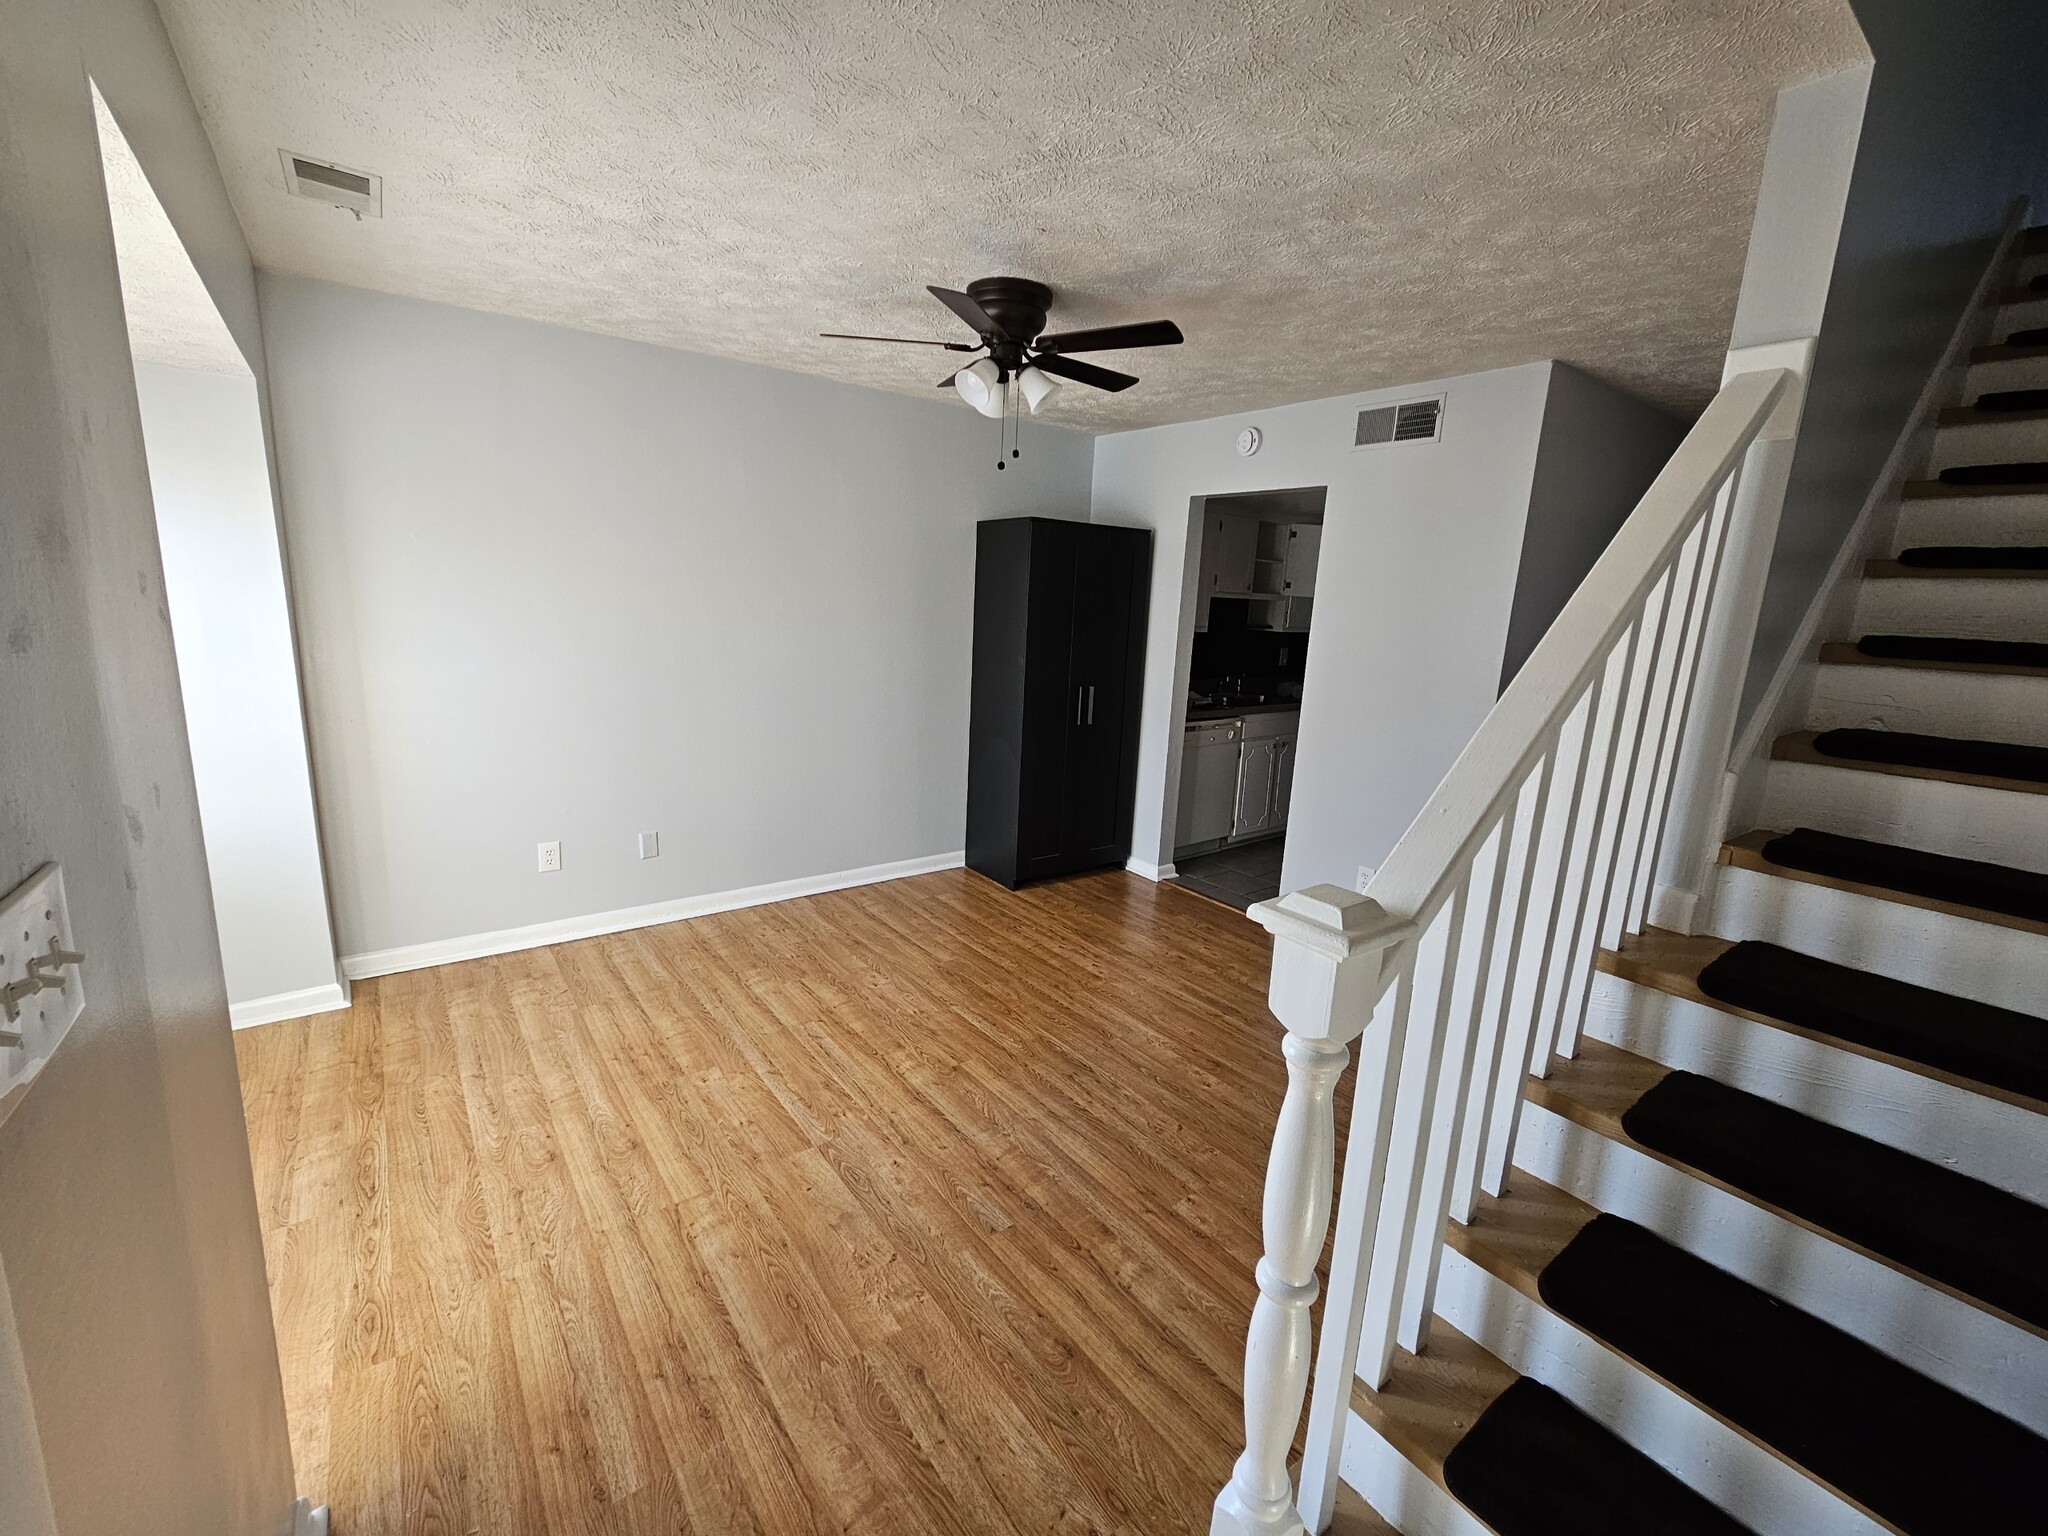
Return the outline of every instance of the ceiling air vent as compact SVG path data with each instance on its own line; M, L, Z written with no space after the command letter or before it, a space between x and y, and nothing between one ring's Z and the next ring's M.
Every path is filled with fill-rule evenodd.
M1357 415L1354 449L1382 447L1407 442L1436 441L1440 439L1444 396L1361 410Z
M381 217L381 177L280 150L287 190L292 194L346 209L358 216Z

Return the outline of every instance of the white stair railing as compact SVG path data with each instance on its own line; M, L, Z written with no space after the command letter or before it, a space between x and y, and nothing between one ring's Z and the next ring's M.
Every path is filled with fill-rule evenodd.
M1695 701L1704 634L1754 625L1757 591L1730 592L1720 580L1731 524L1743 506L1765 506L1774 529L1743 529L1750 540L1775 530L1775 500L1737 495L1744 458L1760 436L1787 437L1798 405L1793 373L1774 367L1731 377L1643 497L1362 895L1318 885L1251 909L1276 938L1268 1001L1283 1027L1288 1080L1266 1178L1258 1290L1244 1357L1246 1448L1215 1504L1211 1536L1290 1536L1330 1524L1353 1373L1383 1384L1397 1345L1417 1352L1426 1342L1446 1218L1469 1219L1479 1192L1501 1193L1513 1151L1525 1077L1575 1050L1598 950L1642 925L1674 798L1703 791L1674 783ZM1361 1040L1359 1075L1297 1500L1286 1467L1309 1379L1314 1273L1329 1225L1334 1168L1334 1093L1354 1040Z

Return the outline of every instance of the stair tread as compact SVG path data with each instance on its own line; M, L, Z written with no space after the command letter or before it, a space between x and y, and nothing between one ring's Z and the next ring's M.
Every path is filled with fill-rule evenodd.
M1850 727L1789 733L1773 743L1773 760L1865 771L2021 793L2048 794L2048 748L1914 733Z
M1721 862L1774 874L1783 874L1882 899L2048 936L2048 875L1804 828L1785 833L1759 830L1725 842Z
M1739 1536L1743 1529L1651 1461L1539 1384L1523 1377L1471 1339L1437 1318L1422 1355L1397 1350L1385 1384L1376 1389L1357 1379L1351 1396L1354 1411L1424 1475L1502 1536L1630 1536L1647 1528L1686 1536ZM1640 1498L1633 1506L1620 1496L1626 1491Z
M1537 1278L1543 1302L1890 1524L1915 1536L2026 1529L2038 1516L2038 1489L2048 1482L2048 1441L1812 1316L1791 1307L1619 1217L1595 1216Z
M2048 571L2048 545L1925 545L1906 548L1891 562L1871 562L1882 565L1895 565L1909 571L1934 572L1964 572L2019 571L2032 573Z
M2048 482L2018 483L1961 484L1934 480L1912 480L1905 483L1901 493L1906 499L1994 497L1998 496L2017 497L2048 495ZM2048 358L2048 348L2042 348L2041 354Z
M1897 559L1869 559L1864 564L1863 575L1866 580L2040 580L2048 577L2048 567L2016 565L1993 563L1975 567L1916 565Z
M1942 484L1954 486L2032 486L2048 483L2048 461L2036 460L1990 461L1975 464L1946 466L1935 477Z
M2013 344L2009 341L1975 347L1970 354L1970 363L1977 364L2037 359L2048 356L2048 345Z
M1996 405L1990 406L1969 405L1942 408L1938 413L1937 420L1941 427L1957 427L2048 420L2048 406L2002 408Z
M1501 1536L1634 1536L1649 1530L1664 1536L1744 1536L1748 1529L1650 1459L1606 1430L1557 1392L1529 1378L1520 1378L1495 1399L1452 1451L1445 1470L1451 1492Z
M1597 1041L1582 1041L1581 1054L1530 1085L1530 1100L1621 1144L1632 1146L2048 1338L2048 1210L1944 1167L1691 1072L1674 1070Z
M1396 1528L1379 1515L1356 1491L1340 1483L1337 1492L1334 1515L1328 1536L1399 1536Z
M1821 647L1819 659L1822 664L1901 668L2026 677L2048 677L2048 645L2041 646L2042 661L2032 665L1984 660L1947 659L1936 656L1895 655L1875 654L1852 642L1830 642Z
M2048 643L1883 634L1871 634L1853 641L1854 649L1875 660L1918 661L1952 664L1969 664L2028 670L2048 670Z

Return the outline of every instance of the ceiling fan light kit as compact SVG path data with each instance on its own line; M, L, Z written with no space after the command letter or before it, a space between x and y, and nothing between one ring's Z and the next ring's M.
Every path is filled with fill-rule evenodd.
M986 417L1000 418L1004 411L1003 379L997 365L986 357L963 368L951 377L957 393L971 406Z
M1072 353L1181 344L1184 336L1171 321L1152 321L1042 336L1054 293L1046 285L1022 278L998 277L971 281L964 291L932 286L928 290L976 333L979 344L821 332L824 338L930 346L952 351L986 354L939 381L940 388L950 387L981 414L1001 420L1009 416L1013 400L1035 416L1067 381L1115 393L1138 383L1138 378L1074 359ZM1021 456L1005 441L1011 459Z

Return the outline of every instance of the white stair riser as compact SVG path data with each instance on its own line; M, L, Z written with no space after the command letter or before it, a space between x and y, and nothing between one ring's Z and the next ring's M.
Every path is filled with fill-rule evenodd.
M1592 989L1586 1030L1590 1037L1668 1066L1695 1073L1944 1167L2048 1207L2048 1116L1883 1061L1603 973Z
M1824 664L1819 666L1806 722L1811 729L1869 728L2048 746L2048 678L1940 670L1929 668Z
M1902 501L1890 552L1926 545L2048 545L2048 496L1910 498Z
M2030 297L1999 304L1990 335L2001 340L2014 331L2048 327L2048 293L2038 297ZM2021 277L2011 286L2014 292L2030 293L2028 286L2029 279Z
M1863 580L1858 587L1852 638L1875 633L1893 633L1957 638L2048 641L2048 579L1940 578L1896 577Z
M1958 403L1968 404L1984 393L2048 387L2048 357L2015 359L1975 364L1966 370L1963 388ZM2001 329L1997 334L2001 341L2007 332Z
M1767 768L1761 821L1772 828L1801 826L1929 852L2048 873L2048 796L1840 767L1773 760Z
M1533 1377L1567 1398L1583 1412L1707 1497L1759 1536L1879 1536L1884 1528L1818 1483L1627 1362L1593 1336L1535 1302L1447 1247L1438 1292L1438 1314L1526 1377Z
M1929 467L1932 473L1952 466L2048 459L2048 420L2027 419L1980 424L1941 427L1937 432Z
M1791 1305L1850 1333L1891 1358L2042 1433L2048 1433L2048 1340L1690 1174L1531 1104L1515 1151L1517 1166L1595 1207L1639 1224L1671 1243Z
M1355 1411L1347 1414L1345 1435L1339 1458L1339 1479L1362 1495L1382 1517L1406 1536L1494 1536L1493 1532L1384 1439Z
M2040 976L2048 975L2048 937L1834 888L1733 867L1718 870L1710 931L1727 939L1758 939L1843 965L2021 1011L2038 1012L2041 1006Z

